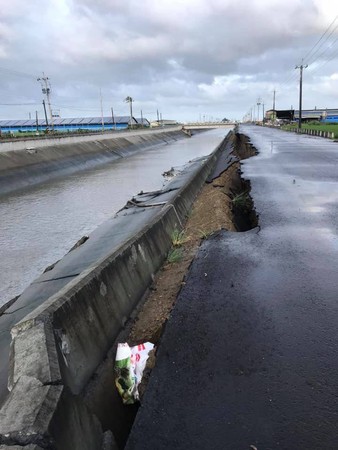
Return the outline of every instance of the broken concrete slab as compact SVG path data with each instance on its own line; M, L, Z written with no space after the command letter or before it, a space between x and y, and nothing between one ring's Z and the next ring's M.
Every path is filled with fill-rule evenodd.
M37 379L43 384L60 384L61 378L52 324L48 322L43 322L37 323L28 320L19 324L11 330L12 338L10 353L8 388L12 390L16 382L23 376L31 377Z

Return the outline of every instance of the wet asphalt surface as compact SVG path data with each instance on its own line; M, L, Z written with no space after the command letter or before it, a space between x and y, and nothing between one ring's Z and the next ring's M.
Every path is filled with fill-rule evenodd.
M203 243L190 271L165 330L147 391L127 444L126 449L170 449L275 450L329 450L338 448L338 156L338 144L325 140L252 126L240 128L241 132L247 134L260 154L243 162L243 177L251 180L251 192L259 218L260 227L244 233L222 231Z

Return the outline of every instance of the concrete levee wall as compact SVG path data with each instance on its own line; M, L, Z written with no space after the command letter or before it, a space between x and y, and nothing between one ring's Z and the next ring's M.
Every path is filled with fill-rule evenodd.
M34 444L46 449L89 449L101 449L105 441L105 448L116 448L113 437L103 433L100 422L84 403L79 395L112 346L120 331L152 280L153 275L161 265L171 245L171 236L174 229L179 228L224 146L224 142L209 157L205 159L183 187L179 189L172 202L162 207L151 222L145 228L116 251L82 273L60 291L27 316L12 329L11 360L9 379L10 394L0 411L0 443L10 446Z
M17 138L10 140L5 140L0 142L0 152L17 150L28 149L32 149L36 147L46 147L67 144L72 144L80 142L90 142L105 139L110 139L118 137L128 137L134 135L143 135L166 132L170 130L174 131L182 128L182 126L166 126L165 129L161 127L157 129L150 129L128 130L122 131L120 130L111 132L105 131L106 132L80 133L69 135L65 134L57 136L48 135L38 138Z
M86 140L82 137L74 138L74 142L58 144L47 147L43 146L26 149L0 152L0 194L5 194L30 185L38 184L57 176L68 174L113 161L120 158L129 156L145 148L170 142L182 138L187 138L181 129L176 128L172 130L149 131L126 134L122 136L113 135L109 138L105 136L92 136L93 140Z

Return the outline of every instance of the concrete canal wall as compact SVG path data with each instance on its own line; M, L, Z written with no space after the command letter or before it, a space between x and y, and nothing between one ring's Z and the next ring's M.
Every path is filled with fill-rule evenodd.
M76 143L81 142L91 142L103 139L113 139L117 137L128 137L141 134L143 135L161 133L165 130L160 127L160 128L118 131L108 132L109 131L101 132L85 133L83 134L79 133L71 135L63 134L57 136L49 135L37 138L17 138L10 140L6 140L0 141L0 152L18 150L33 149L39 147L45 147ZM182 128L182 126L168 126L164 129L167 130L176 131Z
M156 145L164 144L186 137L180 126L169 129L137 131L119 134L82 136L77 137L59 138L47 140L13 142L0 144L0 190L0 194L4 194L18 190L27 186L41 183L61 175L67 175L82 170L107 163L123 157L127 157L143 149ZM4 151L1 146L12 144L20 148Z
M197 195L227 142L226 138L211 155L195 162L167 185L163 192L144 194L134 198L131 207L120 212L126 216L126 220L132 220L132 214L149 214L149 210L153 210L153 215L147 224L112 253L93 264L73 279L58 292L29 314L12 329L11 353L8 385L11 391L0 412L0 443L8 447L30 445L34 448L69 450L90 450L116 448L113 435L108 431L104 433L100 422L85 404L81 394L113 344L128 318L139 302L170 249L172 233L176 228L180 229Z

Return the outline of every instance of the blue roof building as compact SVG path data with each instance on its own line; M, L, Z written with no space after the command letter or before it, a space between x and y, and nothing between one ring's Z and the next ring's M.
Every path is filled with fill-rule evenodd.
M54 130L67 132L68 131L88 130L89 131L99 131L103 128L106 130L112 129L121 130L128 128L130 124L134 126L142 126L142 121L133 117L131 123L130 116L118 116L113 118L111 117L103 117L104 126L102 123L102 117L63 118L53 118L53 126ZM38 119L38 125L34 119L27 120L23 120L0 120L0 130L3 132L24 132L45 131L47 128L46 119ZM143 125L148 126L149 122L145 119L143 119ZM48 128L52 129L50 119L48 122Z

